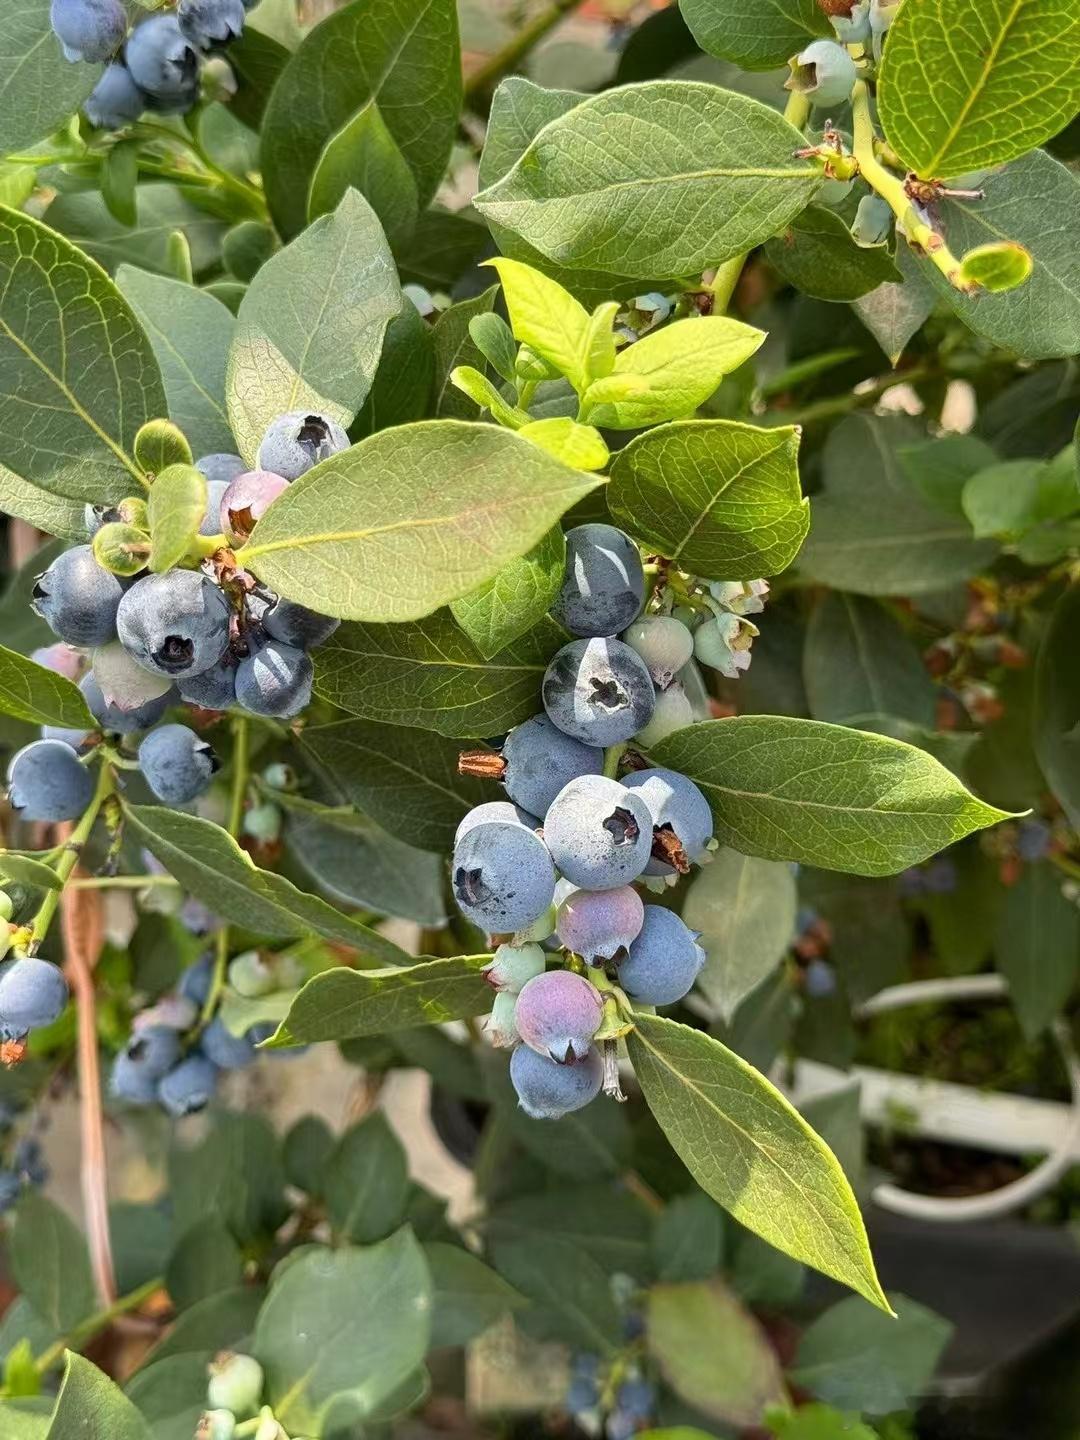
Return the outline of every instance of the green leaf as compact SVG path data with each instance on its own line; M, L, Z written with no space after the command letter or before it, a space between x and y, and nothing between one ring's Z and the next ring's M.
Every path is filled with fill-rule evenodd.
M980 288L989 293L1003 293L1023 285L1030 277L1033 267L1032 255L1024 247L1009 241L987 243L969 251L963 256L958 278L962 286Z
M155 573L162 573L178 565L195 541L207 509L207 482L202 473L192 465L172 465L157 475L150 492L148 505L151 546L149 569Z
M719 840L745 853L870 876L896 874L969 834L1006 818L1005 813L974 798L948 770L923 751L887 737L808 720L774 716L743 716L700 723L674 733L649 751L654 763L686 774L704 790L712 809Z
M360 108L326 143L312 178L308 207L310 220L334 210L349 188L353 188L367 199L389 239L410 234L416 223L419 206L416 181L377 104L372 100Z
M136 461L150 479L172 465L192 465L193 457L191 447L183 432L171 420L157 419L149 422L140 429L135 439L133 450Z
M208 1366L213 1357L212 1351L174 1356L142 1366L128 1382L126 1394L152 1428L154 1440L190 1440L205 1408L205 1386Z
M5 460L22 478L73 498L100 504L124 497L142 479L129 453L137 432L146 421L165 412L165 396L151 347L122 296L99 269L61 237L28 216L0 207L0 414L0 426L5 438Z
M437 417L455 419L475 419L479 416L481 402L474 397L470 399L461 394L452 377L464 366L483 370L483 356L471 334L471 327L474 320L490 312L497 292L494 284L479 295L452 305L439 316L431 332L434 369L431 411Z
M816 36L832 36L833 32L816 0L680 0L680 9L698 45L709 54L732 62L744 70L766 70L782 65Z
M106 152L99 171L99 184L103 199L110 212L121 224L132 226L137 223L136 192L138 173L139 141L121 141L114 144Z
M196 455L232 452L234 443L224 404L227 359L237 320L223 304L204 290L124 264L117 269L116 282L147 334L161 370L170 417L182 429Z
M996 951L998 968L1005 975L1022 1030L1029 1041L1034 1040L1061 1011L1073 990L1080 964L1080 910L1062 894L1062 878L1050 863L1027 864L1018 882L1006 891L997 930Z
M526 554L512 561L489 581L451 604L451 613L486 661L519 640L543 619L560 590L565 566L565 542L562 529L556 525Z
M1080 587L1073 586L1062 595L1055 606L1040 648L1036 672L1034 715L1032 725L1035 751L1048 783L1075 828L1080 828L1080 668L1077 664L1075 639L1080 630Z
M434 1296L431 1344L433 1348L465 1345L509 1312L519 1308L525 1303L523 1296L492 1269L467 1250L445 1243L430 1243L424 1247L432 1277Z
M193 272L199 276L219 263L226 222L218 215L195 205L179 187L160 183L139 186L137 193L138 222L134 227L121 224L108 211L99 192L92 190L62 192L51 202L45 216L46 223L67 236L72 243L111 274L122 262L175 277L178 245L182 246Z
M497 1204L486 1213L484 1224L485 1233L528 1240L541 1249L553 1232L589 1253L606 1271L622 1271L642 1280L653 1278L649 1249L651 1229L649 1215L638 1199L611 1187L605 1180L595 1185L556 1185L553 1179L549 1188L533 1193L524 1193Z
M566 416L552 416L530 422L520 427L519 434L565 464L582 471L600 471L606 466L610 458L610 452L601 434L593 426L580 424Z
M598 426L619 429L639 428L689 416L714 393L724 377L751 358L765 340L764 332L722 315L674 321L619 351L611 376L595 381L583 397L589 419ZM647 382L644 389L637 387L623 398L601 396L602 389L624 379Z
M617 1348L621 1335L621 1324L607 1275L589 1253L556 1234L549 1234L542 1246L525 1239L496 1237L491 1247L493 1263L501 1276L532 1302L532 1307L520 1313L519 1324L527 1323L530 1334L562 1341L607 1356Z
M885 137L908 168L925 178L950 178L1019 157L1058 133L1080 109L1080 26L1069 0L925 0L902 8L891 28L879 79L878 106Z
M268 1121L260 1115L216 1110L194 1144L186 1144L175 1133L168 1157L168 1188L175 1229L180 1234L210 1214L218 1216L242 1245L269 1240L288 1214L283 1193L285 1183L277 1136Z
M92 543L93 554L99 565L114 574L126 577L134 576L145 568L149 550L149 537L145 531L135 526L123 523L110 523L102 526L95 534Z
M0 465L0 510L12 517L20 519L50 534L66 539L85 541L86 533L83 501L53 494L49 491L27 481Z
M289 811L286 822L286 838L291 856L317 887L342 907L363 907L381 914L398 916L426 926L445 923L446 911L442 895L444 876L440 859L396 837L372 821L349 810L351 823L346 831L335 823L324 823L315 815Z
M81 106L101 74L93 65L73 65L65 60L50 23L49 7L40 5L39 0L6 0L0 11L0 155L22 151L63 125Z
M830 1407L818 1404L810 1404L793 1411L770 1408L764 1417L770 1432L779 1440L837 1440L841 1436L846 1440L876 1440L878 1432L860 1422L857 1416L839 1412Z
M183 1310L213 1295L240 1285L244 1275L244 1259L239 1247L226 1226L217 1216L208 1215L186 1230L170 1256L166 1276L166 1287L177 1309Z
M425 418L433 385L434 363L432 332L411 303L403 303L401 311L390 323L385 334L381 356L372 386L351 430L352 437L356 439L386 428Z
M932 313L936 302L935 290L918 265L908 246L899 245L894 261L903 278L903 283L886 282L858 298L852 305L856 315L874 337L893 366L897 364L908 344Z
M366 957L394 964L405 958L402 951L386 939L317 898L303 893L281 876L257 868L225 830L207 820L156 806L127 806L126 817L142 841L187 890L210 907L214 913L259 935L287 938L314 933L356 949Z
M317 694L350 713L389 724L421 728L454 738L469 739L479 735L500 734L536 712L541 681L551 657L569 638L550 617L507 648L484 660L446 611L441 611L414 625L343 625L317 653L315 687Z
M884 1310L890 1309L876 1277L861 1214L836 1158L782 1095L760 1074L716 1040L668 1019L639 1015L626 1044L646 1101L667 1137L700 1186L750 1230L790 1256L847 1285Z
M635 439L616 455L606 499L613 518L660 553L696 575L709 579L750 579L779 573L794 560L810 526L809 502L801 496L798 469L799 432L790 426L767 430L734 422L702 420L663 427Z
M420 1365L429 1344L432 1283L423 1251L409 1230L402 1230L377 1246L336 1250L315 1247L298 1256L276 1278L257 1322L253 1352L266 1371L268 1394L278 1421L292 1433L320 1433L322 1419L335 1397L346 1396L362 1413L371 1414Z
M726 1285L717 1278L703 1283L661 1284L648 1291L646 1329L648 1350L677 1396L702 1414L738 1427L757 1425L764 1405L784 1399L786 1393L777 1356L762 1327ZM724 1364L717 1365L716 1356L724 1355Z
M897 457L902 472L918 489L925 499L939 509L955 515L964 514L962 496L965 483L973 475L995 463L997 459L994 449L985 441L972 434L952 434L929 440L898 450Z
M308 982L297 995L284 1022L266 1046L279 1048L316 1041L353 1039L423 1025L443 1023L485 1013L491 1006L491 990L479 972L489 958L488 954L429 960L375 970L358 971L341 968L325 971Z
M223 1349L239 1349L239 1343L251 1335L263 1295L258 1287L246 1286L222 1292L194 1305L175 1321L165 1337L152 1350L151 1359L155 1362L176 1354L214 1354Z
M487 361L503 380L512 384L516 377L517 346L511 330L500 314L486 313L474 317L469 323L469 335Z
M767 259L783 278L805 294L827 301L851 302L869 293L881 284L901 282L902 278L885 245L866 247L856 245L843 218L837 212L818 206L810 206L792 220L786 229L766 243L764 252Z
M404 0L358 0L329 16L310 32L283 70L269 97L263 122L261 162L269 205L277 228L288 239L306 225L308 191L325 146L364 107L375 102L391 136L413 173L420 208L427 205L444 175L457 127L462 91L456 8L451 0L423 0L419 7Z
M693 880L687 892L683 908L684 923L700 933L708 961L698 980L699 986L729 1024L739 1004L782 959L795 933L798 897L795 879L789 865L750 857L724 847Z
M321 1179L321 1191L335 1234L340 1241L368 1244L384 1239L402 1223L409 1193L408 1164L403 1146L381 1113L375 1113L345 1132L328 1158Z
M847 1297L825 1311L803 1332L790 1376L795 1384L834 1406L879 1415L905 1410L927 1392L938 1362L952 1334L952 1324L930 1310L903 1295L891 1295L897 1318L893 1319L865 1309L856 1297Z
M76 729L94 729L96 725L77 686L71 681L24 656L0 646L0 713L37 725L52 725Z
M282 71L290 59L289 49L271 36L263 34L249 22L240 37L229 45L229 64L236 77L238 87L236 95L231 99L229 108L233 115L253 130L259 129L271 93Z
M479 411L488 410L495 421L506 428L520 430L530 423L527 412L510 403L487 377L471 366L458 364L449 374L449 380L454 387L469 397ZM449 392L444 392L442 411L447 414L460 408L456 403L448 404ZM493 316L480 316L474 318L496 318Z
M934 726L937 691L912 640L897 621L877 601L835 591L824 596L811 614L803 660L804 680L813 719L858 727L878 716L900 717L931 730Z
M871 595L909 595L941 590L982 570L995 557L995 543L975 540L966 520L929 505L906 478L897 461L897 450L918 438L918 431L906 420L854 414L830 431L824 454L824 491L814 497L811 530L799 558L799 576L840 589Z
M403 304L392 257L380 223L365 198L349 189L334 212L315 220L299 238L272 257L257 274L242 300L228 360L226 392L229 419L240 453L252 464L264 431L275 418L287 412L308 409L327 415L348 428L366 397L375 375L386 329Z
M43 889L60 890L64 887L52 867L30 855L5 850L0 852L0 873L5 879Z
M561 514L598 484L597 478L570 469L513 433L490 426L443 419L383 432L316 466L287 489L256 526L244 553L244 564L275 591L323 613L353 620L398 621L417 619L475 588L540 540Z
M13 1275L19 1290L36 1312L60 1334L66 1334L95 1310L98 1302L85 1238L65 1213L36 1191L25 1191L16 1211L14 1231L10 1241L10 1257Z
M500 257L487 262L498 273L514 336L520 342L528 345L566 377L580 394L587 386L586 355L590 316L582 305L559 284L532 267L515 260Z
M45 1440L154 1440L150 1427L139 1412L109 1378L88 1361L70 1350L66 1354L66 1367L51 1424Z
M980 539L990 537L1016 538L1038 521L1036 476L1040 467L1037 461L1025 459L997 463L979 471L965 483L962 494L962 507L976 535Z
M656 1217L652 1240L657 1276L662 1282L679 1284L710 1279L721 1267L725 1243L725 1224L722 1210L702 1190L695 1190L688 1194L675 1196Z
M791 157L802 143L801 133L760 102L695 81L657 81L595 95L543 128L507 175L476 197L477 207L490 222L506 227L558 263L618 273L630 267L640 278L678 277L716 265L761 243L804 209L821 182L810 166Z

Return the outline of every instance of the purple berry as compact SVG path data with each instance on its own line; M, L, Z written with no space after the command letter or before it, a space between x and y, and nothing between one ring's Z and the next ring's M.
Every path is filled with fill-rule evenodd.
M655 706L655 689L644 662L630 647L615 639L597 638L572 642L558 651L550 663L543 679L543 701L548 716L560 730L588 745L603 748L627 741L647 724Z
M548 808L544 824L544 838L558 871L570 882L586 890L613 889L627 884L641 876L649 862L652 844L652 823L649 809L640 797L619 782L600 775L586 775L567 784Z
M277 474L260 469L243 473L230 482L221 499L219 516L221 529L235 544L243 544L272 503L288 487L288 481Z
M572 1065L558 1064L525 1045L519 1045L511 1055L510 1074L522 1110L534 1119L558 1119L589 1104L600 1092L603 1081L603 1065L597 1049L590 1049L585 1059Z
M662 1006L673 1004L689 992L705 962L705 953L698 941L698 936L673 912L657 905L647 905L644 912L644 923L640 934L630 947L628 956L619 966L619 983L630 998L644 1004Z
M644 922L644 905L638 893L630 885L615 889L600 891L575 890L564 900L557 913L557 932L562 945L591 965L613 959L628 949L640 933Z
M534 814L544 816L553 800L570 781L584 775L601 775L604 762L603 751L564 734L546 715L539 715L523 723L510 732L501 748L506 767L502 782L512 800Z
M543 973L527 982L517 998L515 1017L520 1037L531 1049L561 1064L571 1064L585 1059L590 1052L592 1039L600 1025L603 1013L603 1002L600 994L590 982L572 971L562 969Z

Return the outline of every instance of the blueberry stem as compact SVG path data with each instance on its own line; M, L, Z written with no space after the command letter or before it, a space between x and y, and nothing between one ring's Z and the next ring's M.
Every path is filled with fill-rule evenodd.
M30 951L35 951L45 939L57 908L63 888L68 882L79 860L82 849L92 830L102 806L115 789L115 776L110 765L102 763L99 771L97 787L88 807L68 838L55 866L55 873L60 883L60 888L46 893L31 925Z
M129 889L138 890L155 887L176 887L180 884L172 875L152 874L144 875L123 875L75 878L70 883L71 888L78 890L107 889Z
M232 728L234 743L232 758L232 785L228 827L228 832L235 840L240 832L249 777L250 733L246 717L238 715L233 717ZM216 933L214 969L210 987L200 1017L199 1028L205 1027L213 1017L225 987L230 945L230 932L227 924L222 924Z
M92 1339L116 1319L141 1307L147 1300L164 1286L164 1277L156 1277L93 1314L43 1352L34 1362L38 1375L44 1375L62 1360L67 1350L77 1350Z
M618 767L623 755L628 747L625 742L607 748L605 752L603 774L607 778L613 779L617 777Z

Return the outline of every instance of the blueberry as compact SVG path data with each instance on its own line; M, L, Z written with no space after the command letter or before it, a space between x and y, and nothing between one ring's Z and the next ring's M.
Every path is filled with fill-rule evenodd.
M890 205L874 192L863 197L860 201L851 228L851 235L856 244L864 248L870 248L884 244L888 240L893 224L893 212Z
M98 128L114 130L139 119L146 107L146 98L131 76L125 64L116 60L108 65L82 107L89 123Z
M827 998L835 993L837 985L835 972L830 964L818 957L810 961L805 970L803 978L805 993L812 998Z
M135 27L125 47L125 62L135 82L149 97L167 104L194 99L200 65L200 54L181 30L177 16L172 13L151 15Z
M695 717L693 706L685 690L679 681L673 680L667 688L657 693L655 706L649 721L634 737L637 743L646 748L656 745L669 735L694 723Z
M455 836L455 847L470 830L480 826L496 823L522 827L532 831L539 829L542 821L508 801L492 801L477 806L467 812L458 825Z
M80 683L79 688L90 711L103 730L118 734L128 734L147 729L158 721L175 699L176 693L172 687L162 695L133 710L123 710L107 702L93 674L87 674Z
M207 1395L210 1407L226 1409L241 1417L254 1412L260 1404L264 1381L263 1370L258 1361L247 1355L224 1352L216 1357L210 1367L210 1378Z
M215 452L195 460L195 466L204 476L208 483L229 483L247 471L248 467L240 456L225 452Z
M617 640L598 638L571 642L556 653L543 678L543 701L548 716L561 731L592 746L607 747L628 740L648 723L655 705L655 691L645 663L630 647Z
M539 715L518 726L508 734L502 748L502 756L506 766L502 782L513 801L534 814L543 816L558 793L572 780L584 775L601 775L605 758L601 749L585 744L564 733L545 715Z
M116 1099L139 1105L149 1105L156 1099L159 1080L179 1063L181 1050L179 1037L176 1030L162 1026L151 1025L142 1028L132 1036L127 1045L115 1058L110 1076L110 1091Z
M644 601L645 585L643 568L637 547L625 533L610 525L593 523L575 527L566 534L567 558L563 584L552 608L553 616L574 635L610 637L626 628L639 612Z
M57 726L42 726L40 732L42 739L59 741L67 745L73 750L82 752L94 736L96 732L92 730L88 731L71 729Z
M236 993L247 998L257 998L271 993L279 987L276 977L272 968L257 951L252 950L242 953L231 960L228 967L228 983Z
M249 537L257 522L266 512L275 499L287 488L288 482L280 476L263 469L245 472L230 482L220 501L220 528L235 544L241 544Z
M191 802L206 791L219 765L213 749L192 730L182 724L167 724L153 729L142 741L138 750L138 763L149 786L158 799L169 805L183 805Z
M577 1415L595 1408L599 1402L599 1391L595 1382L585 1377L574 1377L567 1391L565 1403L566 1409L573 1415Z
M195 1440L234 1440L237 1426L236 1418L229 1409L215 1409L204 1412L200 1418L195 1434Z
M116 637L118 608L124 593L120 580L98 564L89 545L81 545L63 552L36 581L32 593L34 609L63 641L73 646L84 647L104 645Z
M203 1055L195 1054L186 1058L160 1081L158 1087L158 1100L167 1113L177 1118L203 1110L213 1097L217 1081L218 1071L215 1065Z
M209 537L221 534L220 519L222 502L231 482L224 480L207 480L207 503L199 531L200 536Z
M303 411L295 411L279 417L267 429L260 444L257 461L259 467L292 482L319 463L349 448L349 437L337 422L324 415Z
M522 825L496 822L474 826L465 832L455 846L452 869L454 894L463 914L478 927L492 933L514 932L535 922L551 905L555 883L554 865L542 838Z
M485 1027L485 1031L493 1047L501 1049L511 1048L519 1042L520 1036L516 1022L516 1006L517 996L509 991L504 991L495 996L490 1014Z
M52 0L50 15L51 26L60 41L65 59L74 62L82 61L99 62L108 60L119 48L127 32L127 19L121 0Z
M561 1064L573 1064L586 1058L590 1054L592 1038L601 1024L604 1003L598 990L586 979L570 970L560 969L543 973L528 981L517 998L515 1016L517 1027L523 1041L533 1050Z
M492 960L482 971L487 982L498 992L506 992L514 995L518 994L527 982L543 973L545 968L544 952L538 944L531 943L520 946L499 945Z
M182 972L178 984L178 991L180 996L190 1001L200 1008L205 1004L209 996L214 974L214 962L211 956L207 955L202 957Z
M177 683L180 697L189 704L208 710L223 711L235 703L236 696L235 691L238 660L229 650L213 666L199 674L182 679Z
M19 957L0 962L0 1030L7 1038L19 1038L31 1030L49 1026L57 1020L66 1006L69 992L67 982L58 966L39 958Z
M230 606L223 592L208 578L195 570L175 570L142 578L125 592L117 613L117 630L121 641L138 662L152 672L178 680L210 670L222 657L229 643Z
M697 937L674 912L654 904L645 907L643 930L630 947L628 956L619 966L619 983L630 998L644 1004L663 1006L673 1004L687 994L705 962L705 952L698 943Z
M955 863L950 857L939 856L928 863L924 871L924 884L927 892L933 894L948 894L955 890L957 882L957 871Z
M670 616L652 615L636 620L621 637L643 660L656 687L662 691L671 684L676 674L691 660L693 653L693 634L683 622Z
M815 40L789 62L791 74L784 87L805 96L816 106L828 106L842 104L849 99L857 78L855 63L848 51L834 40Z
M35 649L31 654L31 659L38 664L73 681L78 681L84 669L85 658L79 651L62 642L58 642L46 647Z
M167 696L171 699L172 683L167 677L148 671L137 663L126 648L120 642L114 642L96 649L93 654L91 673L107 707L126 713L140 711Z
M245 10L242 0L180 0L177 12L179 27L189 42L206 51L216 45L223 45L238 38L243 31Z
M842 44L864 44L871 39L871 26L869 14L871 0L853 0L848 15L838 14L830 14L829 18L836 32L837 38Z
M649 808L639 796L611 778L589 774L567 784L548 808L544 824L544 838L558 871L573 884L589 890L611 889L628 884L642 875L650 860L652 841L652 826Z
M0 1214L6 1213L16 1205L20 1197L22 1188L21 1181L18 1175L9 1169L0 1169Z
M47 1182L50 1172L44 1157L40 1140L35 1136L29 1135L23 1137L16 1145L12 1158L12 1167L24 1181L32 1185L39 1186Z
M607 1414L604 1426L604 1434L605 1440L632 1440L639 1428L637 1418L616 1407Z
M644 905L638 893L628 885L616 889L600 891L574 890L560 905L557 915L557 933L562 944L590 964L598 964L617 957L630 946L640 933L644 922Z
M275 844L280 837L283 825L283 817L278 807L270 803L266 803L249 807L245 812L243 822L243 834L250 836L261 844Z
M653 829L653 856L645 874L668 876L687 869L688 862L701 863L709 853L709 845L713 837L713 817L708 802L702 792L691 780L677 772L660 767L629 773L623 780L624 786L643 801L649 812ZM668 861L659 857L658 851L671 857Z
M313 664L306 652L275 640L264 640L253 645L250 654L238 663L235 682L236 700L243 708L254 714L277 718L290 718L300 713L310 701L312 692Z
M7 774L10 805L21 819L52 822L77 819L87 808L94 794L94 781L89 771L81 764L72 748L61 740L44 739L32 742L17 752L10 761Z
M1023 860L1030 862L1044 858L1048 851L1052 840L1052 832L1050 826L1042 819L1025 820L1020 823L1017 847L1018 853Z
M268 635L277 640L297 648L305 649L321 645L336 631L340 623L338 619L322 615L294 602L278 598L263 614L262 623Z
M616 1406L623 1412L639 1420L647 1420L651 1415L656 1402L656 1389L650 1382L640 1377L631 1377L620 1384L616 1393Z
M254 1062L256 1055L254 1046L247 1036L234 1036L219 1017L215 1017L206 1028L201 1037L201 1047L204 1054L218 1069L231 1070L245 1068Z
M192 999L179 994L171 994L162 997L154 1004L136 1015L133 1022L133 1031L136 1035L149 1028L162 1028L179 1032L185 1032L193 1026L198 1018L199 1008Z
M519 1045L511 1056L510 1075L518 1096L520 1108L530 1117L538 1119L556 1119L584 1107L599 1094L603 1080L603 1065L597 1049L590 1049L584 1061L570 1065L561 1065L523 1045Z

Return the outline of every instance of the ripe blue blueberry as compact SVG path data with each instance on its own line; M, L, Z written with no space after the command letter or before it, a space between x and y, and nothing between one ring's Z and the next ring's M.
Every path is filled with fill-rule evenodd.
M518 726L509 733L502 747L502 756L505 766L502 782L512 800L534 814L543 816L559 792L572 780L584 775L601 775L605 758L601 749L585 744L564 733L545 715L538 715Z
M32 591L33 607L60 639L73 646L88 647L103 645L115 638L118 610L124 591L119 579L98 564L90 547L83 544L63 552L36 581Z
M238 38L243 30L245 12L242 0L181 0L176 13L181 31L192 44L204 50L208 50L217 45L223 45Z
M221 1070L231 1070L245 1068L255 1061L256 1053L253 1043L246 1035L236 1036L229 1031L220 1017L215 1017L203 1032L200 1043L203 1054Z
M116 60L108 65L82 107L89 122L97 128L113 130L139 119L146 107L146 96L135 82L125 64Z
M170 805L187 804L205 792L219 766L213 749L192 730L182 724L167 724L153 729L141 742L138 752L139 765L150 788L157 798Z
M221 659L229 643L230 604L222 592L207 576L192 570L175 570L142 578L126 591L117 611L116 623L120 640L140 665L155 673L179 680L208 670Z
M349 448L348 436L342 427L331 418L317 413L297 411L278 417L267 429L260 444L257 460L259 468L273 473L289 481L295 480L319 463Z
M6 1213L16 1205L20 1197L22 1187L20 1177L14 1172L7 1169L0 1169L0 1214Z
M543 701L548 716L560 730L586 744L602 748L627 741L648 723L655 705L655 689L643 660L628 646L614 639L596 638L572 642L559 650L551 661L543 679Z
M832 40L823 39L814 41L789 62L791 74L784 87L805 96L816 106L829 106L842 104L849 98L857 78L855 62L845 47Z
M279 598L267 608L262 617L262 623L267 634L274 639L296 648L305 649L321 645L336 631L340 623L338 619L322 615L299 604Z
M207 480L207 504L198 534L205 537L221 534L220 525L221 504L231 482L224 480Z
M192 1054L182 1061L158 1083L158 1100L167 1113L176 1119L203 1110L213 1097L219 1073L216 1066L202 1054Z
M224 1352L216 1357L210 1367L210 1377L207 1395L210 1407L226 1409L241 1417L253 1413L260 1404L264 1381L263 1370L258 1361L248 1355Z
M465 832L455 846L452 869L453 886L456 900L466 918L483 930L493 933L513 933L535 922L551 905L555 883L555 869L541 836L519 823L496 822L476 825Z
M629 884L644 872L651 856L652 826L649 809L640 797L615 780L599 775L588 775L569 782L550 805L544 821L544 840L560 873L573 884L588 890L607 890Z
M266 512L275 499L287 488L288 482L279 475L260 468L253 471L246 471L231 481L221 497L219 517L221 530L236 544L242 544L249 537L257 522Z
M252 643L250 653L237 665L235 687L237 702L250 713L277 718L289 718L300 713L310 701L313 677L313 664L306 652L275 640L264 639Z
M179 1037L175 1029L152 1025L140 1029L116 1057L110 1075L110 1092L115 1098L132 1104L147 1105L155 1102L159 1080L180 1061L181 1050Z
M79 687L87 706L102 730L118 734L127 734L146 729L157 723L176 697L176 691L171 687L162 695L132 710L126 710L108 703L94 675L90 673L83 677Z
M665 689L658 691L653 712L648 722L635 736L636 742L647 749L656 745L669 735L694 723L695 717L693 706L682 684L674 679Z
M648 905L645 909L644 923L640 934L630 947L628 956L619 966L619 984L630 998L644 1004L663 1006L672 1004L684 997L692 987L705 962L705 952L698 942L698 937L675 913L660 906Z
M644 905L637 891L628 885L615 889L600 891L574 890L559 906L556 923L557 933L562 945L590 964L599 964L617 957L627 950L640 933L644 922Z
M514 995L518 994L527 982L545 972L545 955L539 944L528 943L518 946L503 944L498 946L492 960L482 971L487 982L498 992L506 992Z
M524 1043L539 1054L544 1055L561 1064L572 1064L586 1059L590 1052L592 1039L600 1025L603 1013L603 1002L599 992L588 980L570 970L559 969L543 973L528 981L517 998L515 1017L518 1030Z
M50 23L60 42L65 59L74 62L82 61L97 62L107 61L119 48L127 31L127 19L121 0L52 0L50 11Z
M476 827L496 823L522 827L533 832L540 828L541 820L508 801L491 801L470 809L459 823L455 836L455 847L468 832Z
M645 588L643 567L637 547L625 533L610 525L593 523L575 527L566 533L567 558L562 588L552 607L553 616L574 635L612 637L625 628L637 615L643 605Z
M12 757L7 772L10 805L21 819L52 822L76 819L87 809L94 792L94 781L88 770L80 762L72 748L61 740L42 739L25 746Z
M214 962L211 956L207 955L202 957L182 972L177 987L180 995L200 1008L204 1005L209 995L214 973Z
M1022 820L1019 827L1017 846L1018 853L1023 860L1030 862L1044 858L1050 847L1053 837L1051 827L1042 819Z
M203 456L195 461L195 466L204 476L209 483L223 482L227 484L246 472L248 467L239 455L226 452L216 452Z
M590 1049L585 1059L572 1065L561 1065L522 1044L511 1055L510 1076L518 1096L520 1108L530 1117L538 1119L558 1119L589 1104L600 1092L603 1081L603 1064L596 1048Z
M643 801L649 812L653 829L653 856L646 871L648 875L669 876L687 871L690 862L700 864L707 858L713 834L713 818L708 802L702 792L691 780L675 771L661 768L652 768L627 774L623 785Z
M17 1038L25 1035L31 1030L45 1027L55 1022L63 1012L68 1000L68 985L59 967L43 959L21 956L0 962L0 1030L7 1038Z
M805 993L812 998L827 998L835 993L837 987L836 974L829 963L819 958L813 958L806 967L803 978Z
M199 52L182 32L175 13L158 13L144 20L133 30L125 48L125 62L136 84L151 98L166 104L185 103L195 98L200 64Z
M672 616L650 615L637 620L625 630L621 638L642 658L656 687L663 691L671 684L676 674L691 660L693 653L693 635L686 625Z
M220 660L207 670L179 681L177 688L182 699L189 704L208 710L223 711L235 703L236 675L238 660L228 649Z
M623 1381L619 1386L616 1393L616 1404L619 1410L639 1421L649 1420L656 1403L656 1389L650 1382L640 1377L632 1377Z

